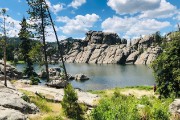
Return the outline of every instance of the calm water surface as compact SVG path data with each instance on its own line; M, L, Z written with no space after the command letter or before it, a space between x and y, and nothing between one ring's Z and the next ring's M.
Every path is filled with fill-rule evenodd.
M127 65L107 64L102 65L94 64L77 64L73 63L71 64L67 63L66 66L67 72L73 75L80 73L82 73L90 77L90 79L86 81L80 82L74 81L76 80L71 81L72 85L76 88L79 88L83 90L99 90L117 87L136 86L140 86L153 85L155 82L152 72L152 71L148 66L144 65ZM17 67L18 70L22 70L25 65L23 64L18 64ZM37 65L33 66L35 67L36 72L41 72L39 71L44 68L41 67L41 68ZM60 65L49 65L49 67L51 67L58 66Z

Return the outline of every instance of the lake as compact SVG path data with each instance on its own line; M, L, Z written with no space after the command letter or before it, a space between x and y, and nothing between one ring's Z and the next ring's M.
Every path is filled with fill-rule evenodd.
M73 75L80 73L82 73L88 76L90 79L86 81L80 82L73 80L74 81L70 81L75 88L79 88L83 90L100 90L118 87L137 86L149 86L154 84L155 82L155 80L152 71L148 66L144 65L127 65L107 64L81 64L71 63L67 63L66 66L67 72ZM19 71L23 71L22 70L25 65L23 64L17 64L17 66L16 66ZM36 71L38 74L43 67L40 68L38 65L34 65ZM58 66L60 65L49 65L49 67L51 67Z

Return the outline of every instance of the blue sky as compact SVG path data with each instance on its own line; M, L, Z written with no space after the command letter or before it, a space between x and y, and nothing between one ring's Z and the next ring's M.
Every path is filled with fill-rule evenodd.
M58 33L59 39L64 39L68 37L79 38L84 38L86 32L90 30L110 32L116 32L122 38L132 39L140 36L141 35L146 35L151 34L157 31L160 31L162 35L163 35L171 31L177 30L177 23L180 23L180 0L46 0L50 8L56 27ZM7 8L7 13L10 17L6 20L14 23L14 28L9 30L9 36L17 36L20 26L19 24L24 15L28 19L29 15L26 12L29 8L25 0L0 0L0 8ZM49 34L47 38L48 41L55 41L52 28L48 26L47 30ZM2 19L1 15L0 19Z

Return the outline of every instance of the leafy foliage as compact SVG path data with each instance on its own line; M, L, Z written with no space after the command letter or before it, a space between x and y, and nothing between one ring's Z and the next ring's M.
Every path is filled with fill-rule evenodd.
M152 67L154 71L155 76L157 84L157 87L160 94L161 95L165 97L176 96L176 97L180 96L180 46L180 32L177 32L170 36L172 41L164 45L164 52L152 63Z
M93 120L169 120L170 115L168 111L168 108L169 104L173 101L170 99L165 100L160 100L156 98L150 98L145 96L139 99L133 96L125 96L120 94L119 91L115 91L113 96L110 98L105 98L101 100L99 104L91 113L91 114L90 118Z
M40 81L38 77L31 76L30 80L31 80L30 84L33 85L38 85L38 84Z
M78 103L77 101L78 99L77 94L73 88L71 84L68 84L64 90L64 95L62 103L61 103L64 110L64 112L69 118L73 118L74 119L79 120L83 119L82 114L83 116L83 111L81 107Z

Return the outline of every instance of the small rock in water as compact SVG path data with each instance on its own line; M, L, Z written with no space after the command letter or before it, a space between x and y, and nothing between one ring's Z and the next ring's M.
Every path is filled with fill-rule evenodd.
M88 80L89 79L86 75L82 74L76 74L75 76L75 80Z

